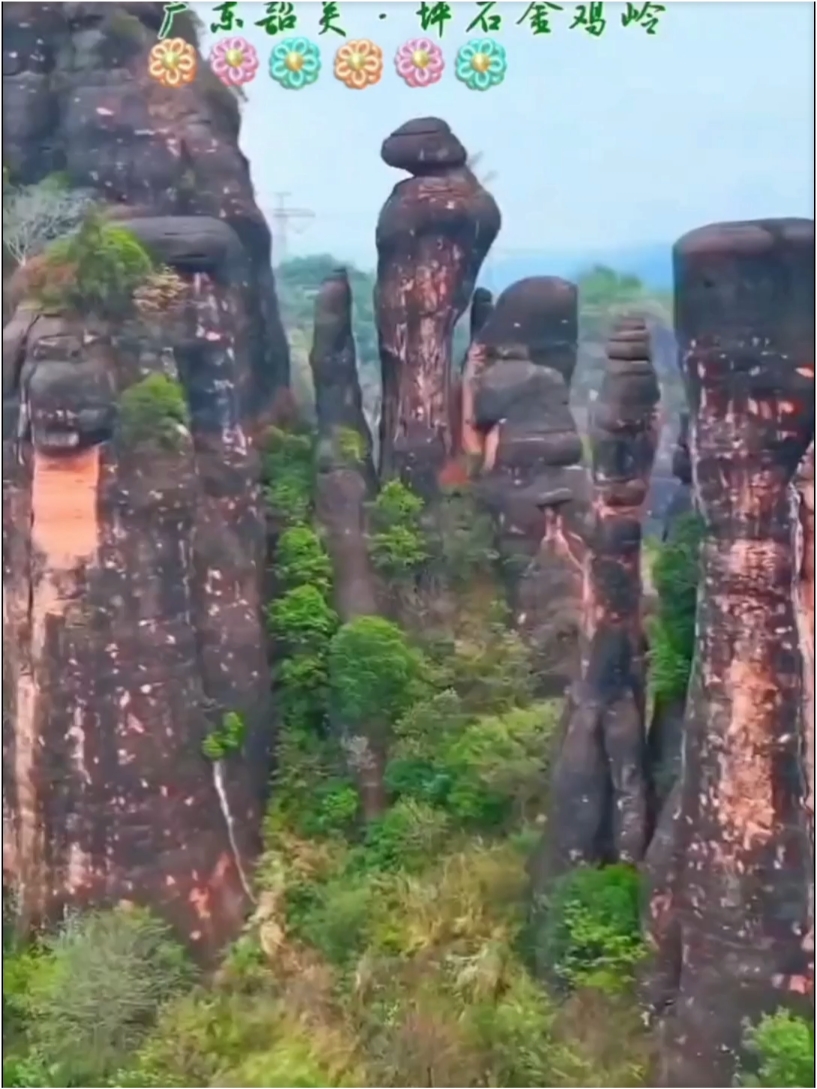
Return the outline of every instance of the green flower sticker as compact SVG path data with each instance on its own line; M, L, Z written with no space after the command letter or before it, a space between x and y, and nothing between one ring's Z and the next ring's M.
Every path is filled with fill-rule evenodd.
M321 68L320 52L317 45L303 37L283 39L273 48L269 63L269 71L271 78L287 89L300 89L316 81Z
M503 46L492 38L473 39L461 47L456 57L455 68L456 78L467 85L469 89L483 91L502 82L507 70L506 52Z

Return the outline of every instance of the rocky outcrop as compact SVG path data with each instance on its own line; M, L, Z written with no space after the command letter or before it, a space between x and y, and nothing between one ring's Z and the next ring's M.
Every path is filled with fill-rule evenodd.
M377 614L374 577L369 560L365 520L365 501L372 498L376 486L369 430L363 412L352 326L352 296L346 271L341 269L323 282L316 300L313 347L310 356L315 392L319 436L316 487L316 515L325 532L327 547L334 569L335 606L343 622L358 616Z
M643 512L658 435L657 421L658 385L650 359L649 337L645 322L633 319L619 323L607 346L608 363L592 421L594 498L584 578L581 670L567 700L564 735L553 775L553 815L547 830L556 871L581 863L640 862L645 849L648 829L645 737L645 646L642 619L641 544Z
M35 182L55 171L64 172L72 186L90 189L123 218L149 216L201 216L224 220L236 232L250 262L248 289L253 295L243 336L250 377L242 404L244 413L266 421L280 400L288 398L289 360L275 295L269 229L254 200L248 164L238 146L239 102L201 60L193 83L165 89L148 74L148 54L163 18L163 3L10 3L3 6L3 161L15 185ZM194 41L192 23L179 16L173 30ZM183 247L190 253L189 237Z
M147 52L155 42L163 5L13 4L4 6L4 159L17 183L33 182L55 169L65 170L72 184L94 188L107 216L119 218L169 272L141 290L129 312L115 321L86 313L47 312L25 301L4 331L4 422L4 545L4 864L28 921L56 915L65 907L134 900L159 909L205 954L236 933L251 902L250 867L257 850L271 743L269 684L261 614L264 531L254 434L287 400L288 364L270 270L270 236L253 198L246 161L237 147L238 107L202 63L194 83L167 90L147 76ZM227 746L202 745L222 735L226 714L243 727Z
M584 535L588 501L586 472L581 464L582 448L568 403L568 383L575 363L577 319L576 287L556 278L538 277L518 282L504 291L470 346L463 377L463 449L477 462L479 495L495 518L500 551L515 623L531 645L543 687L562 692L575 669L580 610Z
M380 472L384 479L400 474L426 496L434 494L439 476L455 453L456 424L452 407L452 343L455 324L468 306L481 265L500 228L500 215L496 204L466 165L466 151L444 121L432 117L408 121L383 142L381 156L388 165L410 172L414 176L398 183L381 211L377 226L378 270L375 304L382 365L383 395L380 435Z
M814 433L814 224L807 220L777 220L714 225L688 234L675 246L676 319L692 420L690 432L697 504L705 525L697 624L698 644L686 711L681 779L665 810L649 855L649 933L655 952L649 992L654 1010L662 1017L659 1086L731 1085L744 1025L811 990L813 953L809 931L813 860L806 784L808 780L803 710L802 657L793 602L794 564L790 484Z

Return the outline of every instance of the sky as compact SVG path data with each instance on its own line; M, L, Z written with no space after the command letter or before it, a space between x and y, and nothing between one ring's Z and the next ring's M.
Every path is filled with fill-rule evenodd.
M441 41L447 66L439 84L413 90L395 72L392 58L404 41L421 35L418 1L377 3L340 0L340 24L350 38L370 38L383 49L385 61L382 81L362 91L350 90L332 76L332 59L343 39L332 33L318 36L321 3L296 3L297 30L321 47L322 69L317 83L297 91L284 90L267 74L267 62L275 40L253 24L264 15L263 3L239 3L235 10L245 23L239 32L257 48L262 63L242 107L241 147L249 160L259 205L269 218L282 191L289 206L309 210L313 217L289 221L287 255L327 252L369 268L375 263L374 230L377 216L392 187L406 175L385 165L378 156L382 140L411 117L436 116L446 120L471 154L481 154L478 169L502 209L503 226L494 251L499 257L541 250L571 251L671 242L688 230L712 221L786 215L814 216L814 4L807 2L668 3L652 36L639 25L621 26L622 4L604 3L605 31L599 38L570 27L577 4L562 1L564 10L551 12L552 34L535 35L518 21L529 5L502 0L494 9L502 16L502 28L492 35L505 47L509 66L503 83L485 92L470 91L453 77L455 51L476 33L465 28L479 10L474 2L455 2ZM212 4L191 4L207 25L217 20ZM204 54L224 33L204 37Z

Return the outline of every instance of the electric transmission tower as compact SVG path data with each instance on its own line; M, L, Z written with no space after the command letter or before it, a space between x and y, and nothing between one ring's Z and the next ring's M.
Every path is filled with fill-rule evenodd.
M287 199L292 195L288 192L278 192L274 194L277 204L270 214L273 225L273 248L277 255L277 264L281 264L287 261L289 230L299 234L306 230L311 220L315 218L315 214L311 209L292 207L287 206Z

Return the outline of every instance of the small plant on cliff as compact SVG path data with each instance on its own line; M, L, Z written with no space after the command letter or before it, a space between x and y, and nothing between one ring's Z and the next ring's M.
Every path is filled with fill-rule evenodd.
M541 957L542 967L566 987L594 986L610 990L618 989L629 980L644 951L640 930L639 899L639 877L635 869L622 863L602 868L579 867L558 879L543 909L543 918L537 950Z
M40 252L51 242L75 228L81 221L91 202L90 194L84 190L70 190L59 175L51 175L34 185L18 187L6 184L4 175L3 210L3 245L6 251L17 264L24 265L31 257Z
M120 908L109 912L96 912L68 921L57 936L45 945L45 952L28 987L29 1036L34 1055L46 1055L64 1080L52 1080L53 1085L101 1085L139 1044L155 1018L161 1005L189 983L192 972L181 947L173 940L167 927L139 908Z
M227 712L223 716L219 726L206 735L202 744L202 753L209 759L215 762L240 751L246 735L246 724L242 716L235 712Z
M162 373L154 372L122 392L119 402L119 434L125 445L152 444L165 449L178 449L184 428L190 427L189 411L182 386L178 381Z
M93 313L108 317L120 317L132 304L134 291L144 282L153 269L152 259L137 238L125 228L105 221L98 213L90 213L76 233L51 244L45 254L45 258L32 285L36 296L48 307L72 309L82 314Z
M398 579L411 574L428 559L428 549L419 521L423 508L423 500L398 480L391 480L384 485L372 506L372 532L370 543L372 562L383 575Z
M686 693L694 655L697 590L699 575L699 556L703 527L700 517L695 513L680 516L672 527L668 540L661 545L653 569L653 578L658 598L657 615L649 625L650 649L650 684L656 697L667 701L683 699Z
M806 1087L815 1085L815 1039L814 1022L795 1015L784 1008L769 1016L764 1016L758 1024L748 1029L745 1038L746 1048L758 1058L756 1074L744 1073L739 1084L748 1087Z

